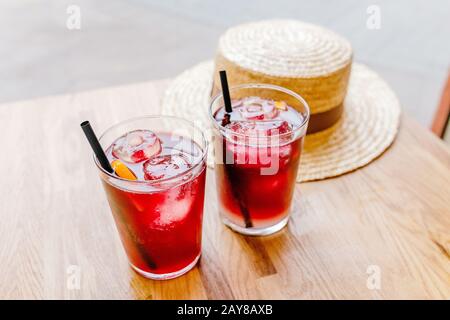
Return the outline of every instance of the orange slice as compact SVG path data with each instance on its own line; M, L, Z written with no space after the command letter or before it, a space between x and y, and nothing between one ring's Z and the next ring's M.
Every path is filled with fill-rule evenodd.
M286 102L282 101L275 101L274 104L275 108L279 109L280 110L285 111L287 110L287 106Z
M130 180L137 180L137 178L135 174L122 162L119 160L114 160L113 162L112 160L111 166L117 175L122 178Z

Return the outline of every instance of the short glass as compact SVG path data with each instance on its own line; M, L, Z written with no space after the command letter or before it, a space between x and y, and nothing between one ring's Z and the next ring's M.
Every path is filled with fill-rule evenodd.
M196 157L197 161L187 171L169 178L152 181L123 179L104 170L94 155L94 160L97 166L120 237L132 268L144 277L158 280L175 278L187 272L195 266L201 254L202 224L205 186L207 142L202 132L190 122L180 118L165 116L147 116L121 122L109 128L99 139L103 149L107 150L118 137L135 130L150 130L163 136L162 145L167 144L170 139L178 140L182 139L184 148L192 142L191 146L196 146L189 152L197 152Z
M242 120L237 112L242 110L241 102L250 97L257 97L283 107L285 111L276 111L277 117L284 119L266 121L257 125L270 126L273 122L282 124L284 120L295 125L288 131L279 129L270 131L270 134L259 134L260 131L250 130L239 130L233 129L233 125L224 127L220 121L224 113L224 105L222 93L212 99L209 112L213 127L213 137L215 160L215 171L219 210L223 223L235 231L247 235L266 235L274 233L283 228L288 222L304 138L307 128L309 117L309 108L305 100L299 95L287 89L278 86L265 84L247 84L229 88L234 111L230 114L232 124ZM289 114L281 114L287 110Z

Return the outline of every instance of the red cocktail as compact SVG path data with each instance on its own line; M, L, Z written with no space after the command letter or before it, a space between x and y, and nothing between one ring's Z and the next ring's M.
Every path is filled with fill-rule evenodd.
M176 277L190 270L198 261L201 251L202 223L206 167L206 142L201 132L185 120L169 117L147 117L123 122L111 128L99 139L102 146L106 146L106 155L109 161L116 170L115 174L108 173L97 164L101 172L102 182L123 244L131 265L139 273L151 279L167 279ZM117 176L121 169L126 171L131 180ZM172 131L176 127L176 132Z
M252 235L261 235L270 234L279 230L286 225L289 217L301 153L303 138L306 133L309 111L306 103L301 97L286 89L268 85L247 85L230 89L233 111L227 115L220 95L214 99L211 108L211 115L214 123L215 169L220 212L224 223L240 233Z

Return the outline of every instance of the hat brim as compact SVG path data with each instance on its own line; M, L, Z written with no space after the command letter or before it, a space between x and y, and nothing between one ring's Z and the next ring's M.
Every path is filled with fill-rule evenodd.
M324 179L337 176L354 170L366 165L379 156L393 143L398 130L401 110L399 102L395 94L385 81L367 66L355 62L352 67L348 90L344 103L344 111L340 120L333 126L323 131L306 136L297 181L301 182ZM165 92L162 103L163 113L183 117L196 123L202 128L210 128L208 112L213 78L214 61L205 61L187 70L174 79ZM208 164L213 167L213 156L209 154Z

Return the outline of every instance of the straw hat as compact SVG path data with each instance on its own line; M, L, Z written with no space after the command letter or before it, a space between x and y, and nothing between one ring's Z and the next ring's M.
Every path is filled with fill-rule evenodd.
M373 71L361 64L353 63L348 81L341 80L346 76L337 77L341 83L331 96L325 88L329 85L318 85L326 97L320 100L320 95L312 94L308 102L312 110L311 101L315 101L316 111L333 105L333 101L344 92L345 98L341 105L342 114L334 124L326 129L306 136L297 182L317 180L340 175L354 170L367 164L381 154L391 145L397 133L400 115L400 106L397 98L388 85ZM231 56L220 54L228 51L223 49L223 45L219 45L219 54L215 61L205 61L185 71L174 80L165 92L162 103L163 113L181 116L195 122L203 128L210 128L208 111L214 84L215 69L220 62L221 56L228 60ZM326 75L350 72L348 62L351 57L351 51L341 49L341 53L325 59L327 68L316 67L308 69L308 60L295 63L307 65L303 67L282 69L282 65L288 62L288 58L277 67L269 69L279 71L278 76L270 76L277 80L289 78L295 85L307 83L307 79L326 80ZM237 70L245 69L248 74L260 76L262 70L247 69L252 61L240 64ZM214 157L209 155L209 165L212 166ZM346 48L345 42L339 42L339 48ZM251 82L263 82L256 78ZM294 37L292 41L302 41ZM336 39L333 34L330 39ZM232 86L235 82L230 81Z

